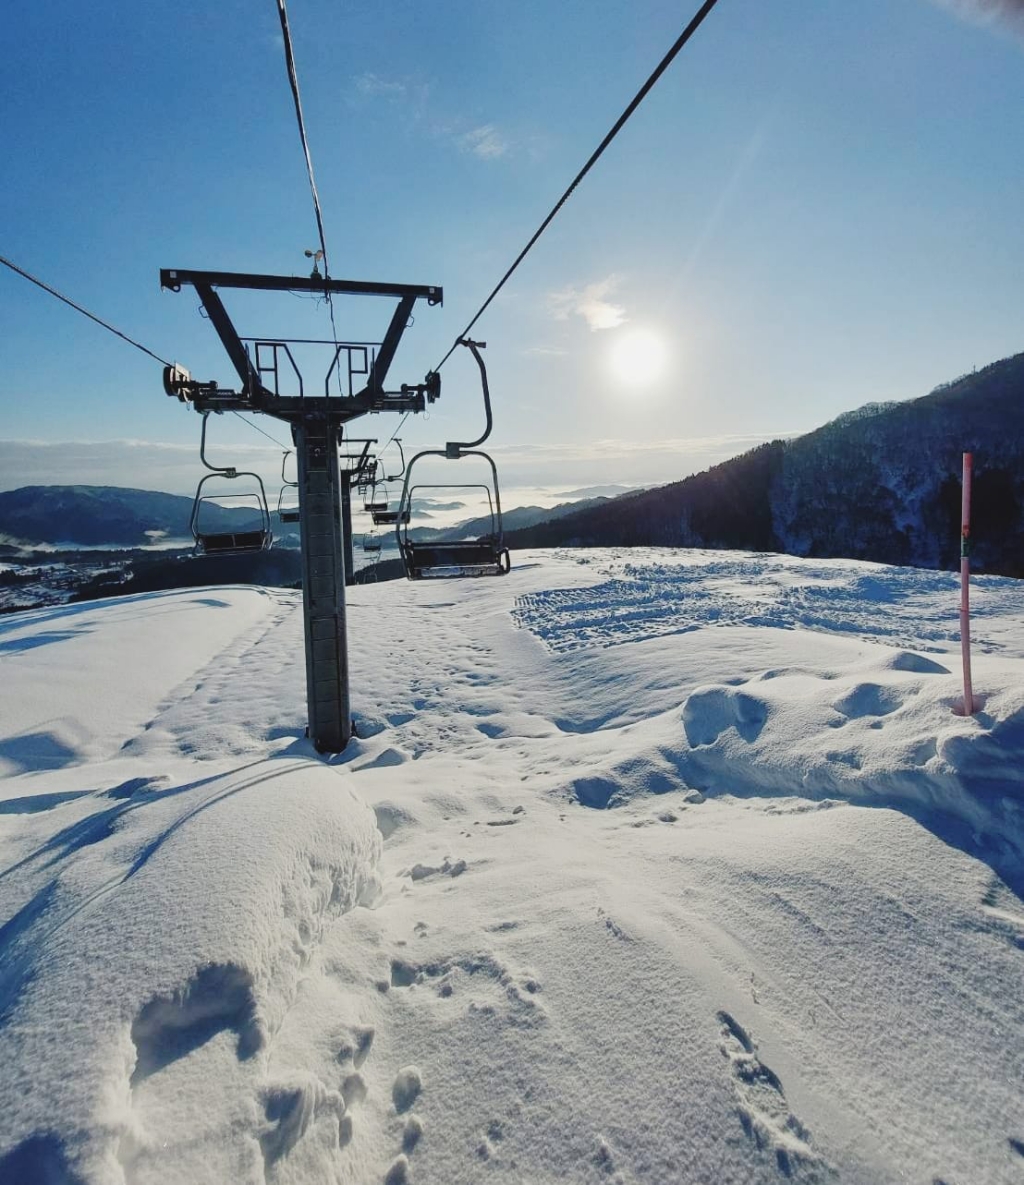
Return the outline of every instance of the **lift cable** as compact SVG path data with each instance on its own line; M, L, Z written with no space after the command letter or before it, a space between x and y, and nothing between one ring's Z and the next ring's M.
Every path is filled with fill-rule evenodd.
M705 0L701 7L623 112L517 257L464 330L454 342L434 371L439 371L455 350L461 339L467 337L476 323L586 175L678 54L696 31L718 0Z
M293 451L284 445L273 436L261 428L254 422L245 418L240 412L233 410L232 413L243 422L268 439L285 452Z
M116 328L17 265L7 258L0 256L0 262L15 272L68 305L91 320L163 365L168 367L172 364ZM238 411L232 413L249 426L269 439L278 447L285 451L289 451L276 439L253 422L244 418Z
M307 138L301 102L296 68L286 8L284 0L277 0L277 4L282 31L287 70L295 108L314 208L325 273L329 274L327 249L321 207L315 181L312 160Z
M385 444L378 452L377 455L380 456L395 439L411 413L407 411L403 416L398 425Z
M287 14L285 0L276 0L281 25L287 69L307 171L317 226L325 278L330 275L324 226L320 202L315 180L311 153L309 148L300 96L297 72ZM332 295L330 291L325 289L336 355L339 347ZM337 374L338 387L341 394L341 377L339 368ZM314 259L314 273L317 268Z
M165 366L171 366L172 364L129 336L75 302L17 265L10 260L0 255L0 262L15 272L58 299L134 347Z

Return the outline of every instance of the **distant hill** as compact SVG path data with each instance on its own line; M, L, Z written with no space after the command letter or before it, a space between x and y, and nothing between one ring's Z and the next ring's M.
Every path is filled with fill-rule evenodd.
M504 533L530 527L540 523L552 521L585 508L596 506L610 501L605 497L591 497L546 508L535 506L517 507L510 510L503 510L502 517ZM462 521L451 528L412 527L408 536L415 541L426 542L472 538L492 532L492 521L490 515L486 515ZM385 548L397 547L393 527L382 538Z
M510 547L644 545L738 548L814 557L843 557L922 567L952 567L959 556L961 455L966 450L975 453L973 533L975 566L994 573L1024 577L1024 357L1022 353L946 384L926 396L907 402L866 405L796 439L771 442L693 477L652 490L622 496L604 504L506 535Z
M121 487L77 486L31 486L0 493L0 543L5 538L25 544L65 545L74 547L115 546L131 547L147 545L159 537L191 541L190 520L193 498ZM593 497L585 501L567 502L551 508L528 506L505 511L503 517L507 530L531 525L607 500ZM423 540L462 538L491 531L490 517L473 518L448 528L423 527L412 530L411 537ZM233 510L207 504L202 512L202 524L213 527L243 529L256 514L252 509ZM285 547L300 547L299 524L283 524L274 510L270 513L275 544ZM380 532L385 547L395 546L393 529ZM431 517L421 510L418 519Z
M193 502L191 497L121 487L65 485L23 487L12 491L0 492L0 536L31 544L64 544L78 546L116 545L141 546L163 537L182 540L192 538L189 525ZM231 510L207 504L202 513L203 524L213 527L244 529L239 523L255 516L249 509Z

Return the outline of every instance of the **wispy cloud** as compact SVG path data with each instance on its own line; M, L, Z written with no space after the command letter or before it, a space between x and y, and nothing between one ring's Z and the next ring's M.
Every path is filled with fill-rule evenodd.
M31 485L67 484L108 485L178 493L192 493L202 472L196 445L130 440L56 442L33 440L0 440L0 491ZM280 450L270 444L250 443L242 432L236 440L229 438L223 444L225 455L241 469L256 470L275 488L280 484Z
M565 320L574 314L584 318L592 332L616 328L628 319L624 308L606 299L620 284L622 278L614 273L602 279L591 283L580 289L571 287L549 294L547 301L549 310L556 320Z
M349 104L358 108L373 104L384 104L397 110L413 124L419 124L427 115L431 92L431 84L415 77L387 77L371 72L366 72L353 78L350 83Z
M507 486L584 485L615 483L648 485L674 481L743 452L769 438L768 433L667 439L651 442L611 439L565 443L524 443L491 448L502 474L503 501ZM74 442L0 440L0 491L30 485L66 484L109 485L191 495L202 472L195 445L133 440ZM275 446L247 440L242 432L237 439L222 442L224 454L242 469L255 471L263 477L269 491L276 491L280 483L281 452ZM791 434L774 432L772 438Z
M362 95L368 97L383 97L397 100L406 96L409 88L406 82L396 80L386 79L374 73L364 73L355 79L356 90Z
M488 160L503 156L509 151L510 141L491 122L474 128L460 135L457 142L462 149L481 159Z
M528 356L551 357L567 355L568 351L561 347L546 345L538 345L525 348L522 352Z
M1016 29L1019 33L1024 34L1024 0L935 0L938 4L963 18L979 24L1005 23Z
M431 84L411 78L386 77L373 72L365 72L352 79L351 102L357 105L376 102L383 102L408 111L412 123L421 123L434 137L448 141L460 151L485 161L496 160L509 154L520 147L513 138L492 121L473 125L465 118L447 119L434 109L438 104L431 102ZM525 145L531 156L540 151L532 141Z
M785 438L793 433L779 431L769 434L741 434L667 439L654 442L608 439L567 444L515 444L490 448L502 474L503 501L507 486L539 486L552 483L583 485L615 483L647 486L677 481L744 452L770 439Z

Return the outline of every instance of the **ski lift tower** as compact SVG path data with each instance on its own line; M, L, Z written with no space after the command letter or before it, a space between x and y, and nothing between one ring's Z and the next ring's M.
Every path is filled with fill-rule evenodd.
M223 389L214 382L198 382L178 364L164 368L164 391L200 411L262 413L289 423L297 453L309 735L319 752L341 752L352 733L348 670L345 590L347 549L351 556L350 529L344 521L342 501L348 498L348 474L340 474L339 451L346 423L362 415L383 412L419 413L440 396L440 375L431 371L422 383L385 391L385 380L416 301L423 298L432 306L443 302L442 287L336 280L317 275L305 278L256 274L160 269L161 286L175 292L191 285L225 348L241 383L239 390ZM398 303L380 344L331 342L333 357L324 379L322 393L307 394L287 340L242 339L218 295L218 289L310 293L319 296L372 296L396 299ZM298 394L281 395L281 381L285 376L298 383Z

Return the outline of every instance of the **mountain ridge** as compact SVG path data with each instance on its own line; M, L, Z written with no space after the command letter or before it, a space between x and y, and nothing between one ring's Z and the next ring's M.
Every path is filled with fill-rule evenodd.
M810 558L842 557L929 568L955 566L960 550L960 481L962 452L975 454L973 549L976 566L997 574L1024 576L1024 354L1018 354L945 384L916 399L857 408L800 437L772 441L679 482L615 499L605 506L569 514L557 521L506 533L510 547L655 545L776 551Z

